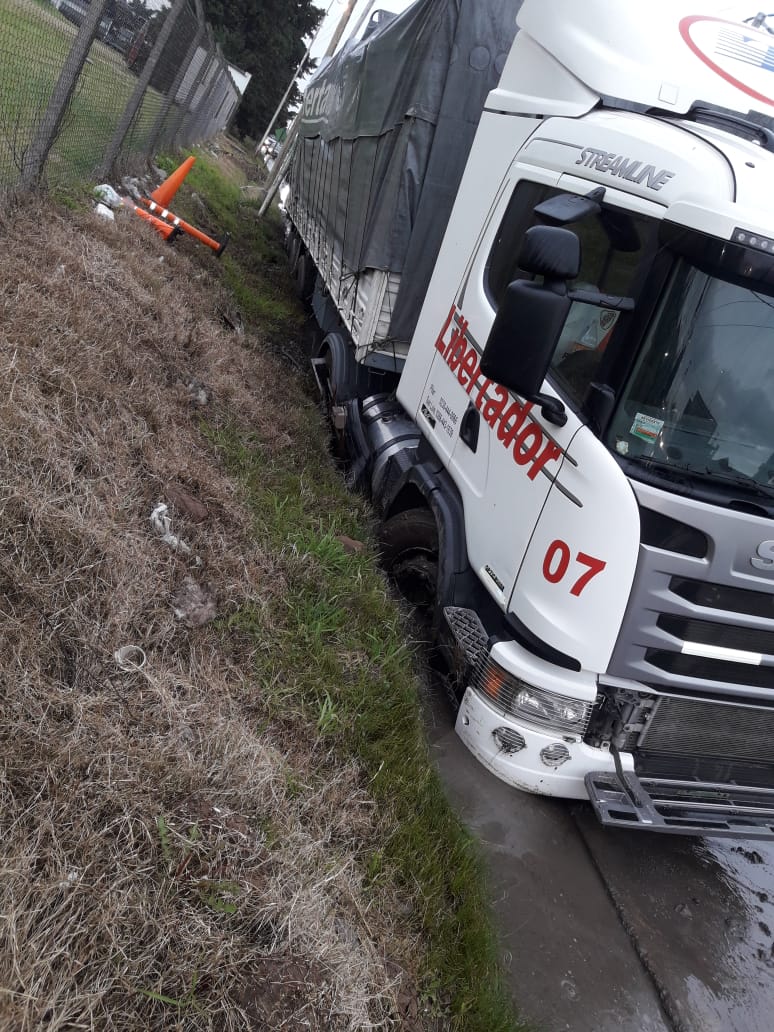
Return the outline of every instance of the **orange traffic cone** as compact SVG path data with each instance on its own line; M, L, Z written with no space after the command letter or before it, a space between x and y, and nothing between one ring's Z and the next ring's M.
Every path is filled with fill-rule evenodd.
M153 201L142 198L143 202L157 218L169 223L175 228L191 236L215 251L217 257L221 256L230 239L229 233L225 235L224 239L220 241L211 237Z
M163 207L168 207L195 162L195 156L190 156L172 173L168 177L159 187L150 194L150 198Z
M170 242L176 238L180 233L180 229L153 215L139 207L133 205L132 209L135 214L152 225L155 230L166 240Z

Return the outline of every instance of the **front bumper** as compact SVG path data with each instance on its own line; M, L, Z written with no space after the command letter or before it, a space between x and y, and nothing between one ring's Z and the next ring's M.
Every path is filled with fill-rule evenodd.
M504 715L469 686L464 696L457 716L456 732L475 757L494 774L509 785L529 792L571 799L588 799L584 777L590 772L602 770L607 763L610 774L615 772L614 762L610 753L587 745L579 739L573 740L557 732L532 726ZM505 753L495 738L495 731L502 726L519 733L525 744L519 752ZM552 768L544 764L540 756L542 750L558 743L565 744L570 758L558 768ZM621 758L624 769L634 770L631 756L624 754Z
M589 773L584 777L589 799L602 825L674 834L749 839L774 839L774 789L639 777L631 771L623 771L628 793L616 774L604 769Z

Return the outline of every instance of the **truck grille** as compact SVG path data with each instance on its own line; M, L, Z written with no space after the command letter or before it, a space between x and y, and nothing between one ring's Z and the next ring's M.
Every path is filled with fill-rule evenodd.
M713 695L751 699L774 698L774 577L767 572L759 573L751 563L762 541L773 536L771 521L715 506L703 506L677 495L669 495L647 484L632 483L643 511L663 510L662 524L695 527L707 542L706 555L700 556L697 549L688 549L676 534L656 534L661 524L643 518L643 536L635 581L619 639L607 672L612 675L635 681L665 693Z
M711 783L734 784L774 788L774 708L759 706L743 706L686 697L662 696L657 701L644 730L636 741L632 743L637 773L654 777Z
M774 672L770 669L743 663L733 663L723 659L717 659L683 654L667 650L649 649L645 653L645 662L651 665L658 670L670 674L675 678L686 678L702 682L718 682L730 686L734 685L756 687L763 689L774 689Z
M719 622L660 614L656 626L682 641L686 641L748 652L774 655L774 631L751 627L741 627Z
M638 749L663 754L700 756L713 756L756 761L774 759L774 709L755 706L741 706L691 698L663 696L659 698L645 729L639 737Z
M670 582L670 590L687 601L697 606L766 619L774 620L774 594L748 590L679 577L673 577Z

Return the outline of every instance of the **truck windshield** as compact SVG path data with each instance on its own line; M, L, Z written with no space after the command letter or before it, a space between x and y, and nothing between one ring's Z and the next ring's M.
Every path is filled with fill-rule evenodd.
M774 297L713 276L682 259L678 263L619 404L608 434L608 443L618 454L663 476L713 480L718 490L731 484L734 490L774 497Z

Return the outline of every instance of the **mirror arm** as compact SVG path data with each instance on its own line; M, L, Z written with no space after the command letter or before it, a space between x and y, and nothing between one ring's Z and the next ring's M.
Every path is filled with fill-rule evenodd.
M539 405L543 418L554 425L561 427L567 423L567 415L565 405L561 400L545 394L539 393L530 396L526 399Z

